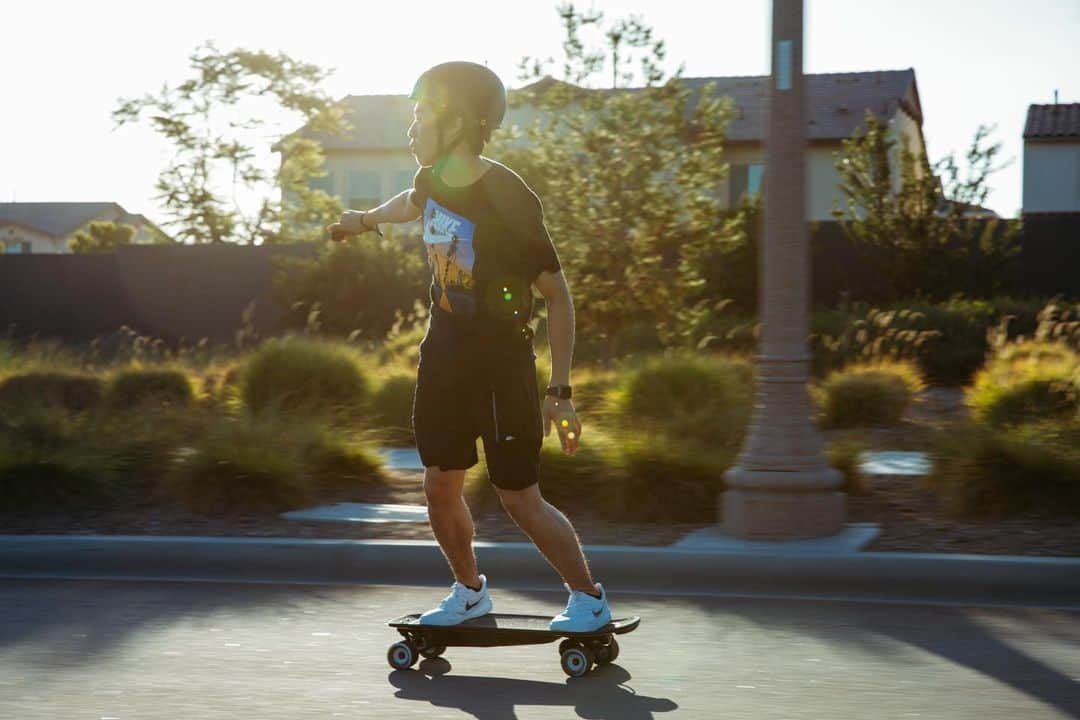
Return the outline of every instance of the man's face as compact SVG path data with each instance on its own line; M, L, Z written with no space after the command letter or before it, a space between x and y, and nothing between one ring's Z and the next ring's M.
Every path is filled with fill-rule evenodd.
M415 104L413 112L413 121L408 131L409 145L410 150L420 166L429 166L434 164L437 159L438 145L438 120L434 108L430 102L422 100ZM460 132L460 118L449 118L444 124L444 139L447 143L454 138L456 132Z
M409 145L410 150L420 166L429 166L435 163L438 144L436 115L430 103L421 100L415 104L413 112L413 121L408 131Z

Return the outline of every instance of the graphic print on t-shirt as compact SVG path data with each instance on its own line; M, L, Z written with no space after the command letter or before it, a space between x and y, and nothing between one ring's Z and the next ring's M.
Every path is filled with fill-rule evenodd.
M427 248L429 264L434 275L435 299L439 308L446 312L464 316L474 316L477 309L474 291L473 268L475 257L473 243L475 223L445 208L432 198L428 198L424 213L423 238Z

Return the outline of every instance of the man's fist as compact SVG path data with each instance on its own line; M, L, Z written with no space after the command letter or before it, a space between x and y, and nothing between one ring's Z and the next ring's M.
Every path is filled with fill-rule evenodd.
M352 235L358 235L370 231L378 231L377 227L367 225L364 221L365 212L359 211L347 210L340 217L339 222L329 225L326 229L329 234L332 241L339 242Z

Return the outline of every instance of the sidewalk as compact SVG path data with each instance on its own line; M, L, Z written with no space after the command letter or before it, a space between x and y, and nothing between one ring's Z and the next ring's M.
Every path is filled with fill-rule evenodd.
M794 596L904 602L1047 606L1080 609L1080 559L996 556L829 551L809 553L778 543L751 553L670 547L591 546L585 548L594 576L613 592ZM261 539L94 535L84 536L0 535L0 577L95 578L238 582L449 585L451 578L440 548L432 541ZM495 586L537 589L559 589L562 581L530 543L475 543L479 565Z

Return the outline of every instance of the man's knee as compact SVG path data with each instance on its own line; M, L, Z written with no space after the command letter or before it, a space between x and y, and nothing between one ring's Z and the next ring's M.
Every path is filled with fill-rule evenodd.
M464 484L465 470L442 470L438 466L425 468L424 489L428 505L445 505L458 502L462 494Z
M539 484L535 484L520 490L509 490L495 487L503 507L514 518L527 516L541 509L544 501L539 490Z

